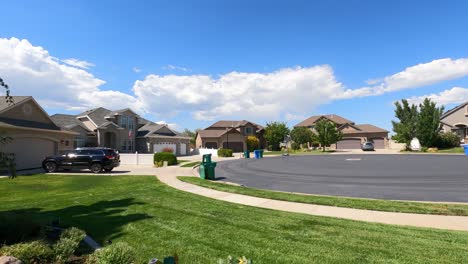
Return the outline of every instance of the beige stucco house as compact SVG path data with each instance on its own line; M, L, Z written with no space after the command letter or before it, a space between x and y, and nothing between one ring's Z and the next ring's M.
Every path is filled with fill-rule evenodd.
M131 153L135 152L144 153L149 153L158 152L167 147L173 149L174 154L178 155L185 155L189 154L189 144L190 138L186 137L164 125L157 124L142 118L129 108L114 111L101 107L83 112L77 115L57 114L51 116L52 120L63 129L78 133L73 142L73 147L94 146L113 148L123 153Z
M16 164L17 170L21 170L41 167L41 163L46 156L55 155L59 153L73 148L73 140L77 133L70 131L61 130L51 119L38 103L30 96L13 96L14 104L7 104L4 100L0 100L0 133L13 139L11 142L2 147L2 151L15 154Z
M465 102L443 114L441 117L442 130L445 132L451 132L455 133L459 136L462 143L468 143L468 102Z
M315 133L314 126L320 120L325 119L333 122L336 126L343 134L343 139L329 147L332 149L360 149L362 143L369 141L373 142L376 149L381 149L388 148L388 131L370 124L356 124L352 121L335 114L330 114L326 115L320 115L312 116L294 126L295 127L306 127L311 129Z
M265 141L263 136L264 132L264 127L252 122L244 120L238 121L231 121L223 120L217 122L206 128L197 132L196 139L196 148L210 148L214 149L223 148L227 148L231 149L235 152L241 152L247 149L246 138L251 135L255 136L260 140L261 148L265 148Z

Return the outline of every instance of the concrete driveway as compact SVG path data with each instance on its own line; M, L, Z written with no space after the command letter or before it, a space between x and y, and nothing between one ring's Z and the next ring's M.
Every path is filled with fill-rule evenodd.
M427 201L468 202L468 157L460 155L400 155L315 155L265 158L260 160L250 159L239 159L234 161L220 162L216 169L216 175L221 180L245 185L250 187L283 191L314 194L383 199Z

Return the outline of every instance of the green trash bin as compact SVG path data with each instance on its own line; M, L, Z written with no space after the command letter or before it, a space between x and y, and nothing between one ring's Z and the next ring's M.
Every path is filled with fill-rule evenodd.
M201 179L206 179L206 173L205 166L204 164L200 164L199 167L199 174Z
M244 151L244 158L250 158L250 152L248 151Z
M211 180L215 180L215 172L216 162L212 162L210 163L205 165L205 173L206 179Z
M260 153L260 158L263 158L264 150L262 149L258 151L260 151L259 155Z

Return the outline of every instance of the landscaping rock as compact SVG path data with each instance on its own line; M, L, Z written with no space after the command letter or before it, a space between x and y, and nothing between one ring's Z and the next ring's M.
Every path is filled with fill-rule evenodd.
M1 256L0 259L0 264L22 264L24 263L20 260L14 257L10 256Z

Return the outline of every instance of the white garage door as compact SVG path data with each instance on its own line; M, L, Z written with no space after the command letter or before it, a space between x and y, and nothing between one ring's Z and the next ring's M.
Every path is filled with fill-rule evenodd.
M170 143L156 143L158 144L154 144L153 149L154 152L161 152L166 148L171 148L173 150L173 154L176 154L176 144Z
M180 154L182 155L186 155L187 153L186 154L187 150L186 152L187 148L187 145L184 143L180 143Z
M55 155L56 143L52 140L37 138L18 138L9 143L6 147L6 151L15 154L16 164L17 170L26 169L36 168L40 168L45 157Z

